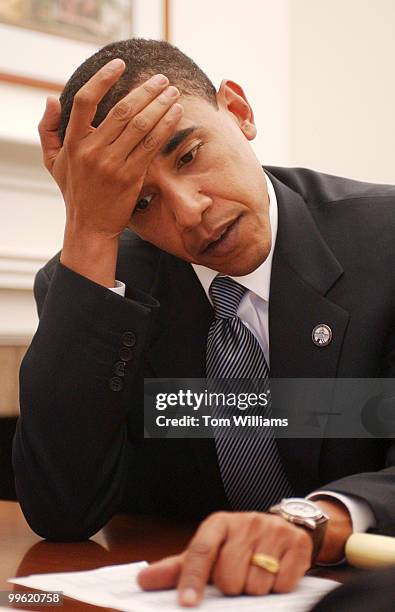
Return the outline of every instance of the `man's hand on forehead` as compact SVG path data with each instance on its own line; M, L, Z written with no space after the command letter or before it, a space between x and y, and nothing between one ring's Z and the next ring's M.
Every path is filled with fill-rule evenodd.
M66 224L65 239L61 260L67 266L101 284L112 286L114 279L118 237L130 220L148 168L151 162L172 135L183 114L183 107L176 102L180 94L176 87L170 86L167 77L157 74L132 90L110 110L107 116L97 128L91 126L101 100L122 75L126 65L119 59L114 59L99 70L75 95L63 147L57 133L60 122L61 109L58 100L49 99L46 110L39 126L44 162L61 189L66 207Z
M97 144L108 145L113 144L127 128L127 132L116 144L118 155L127 157L131 152L144 138L166 114L179 96L178 90L172 86L168 87L169 83L167 77L158 73L132 90L111 109L107 116L96 130L97 134ZM121 60L113 60L94 75L76 94L65 139L82 138L94 131L91 124L95 116L98 104L123 72L125 66Z

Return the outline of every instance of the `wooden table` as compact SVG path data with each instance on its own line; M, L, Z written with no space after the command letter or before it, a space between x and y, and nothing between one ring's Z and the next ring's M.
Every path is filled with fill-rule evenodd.
M93 569L106 565L128 563L144 560L153 561L167 555L181 552L197 526L190 522L184 523L163 519L122 514L113 518L106 527L88 541L76 543L54 543L43 541L40 537L33 533L27 524L17 503L0 501L0 590L29 590L17 585L12 585L6 582L7 578L38 573L72 571ZM52 610L64 612L85 610L103 612L105 608L93 606L64 597L64 607L54 607L26 606L27 609L48 612ZM343 582L357 571L350 568L332 569L312 570L313 575L330 578ZM24 606L13 606L22 609Z

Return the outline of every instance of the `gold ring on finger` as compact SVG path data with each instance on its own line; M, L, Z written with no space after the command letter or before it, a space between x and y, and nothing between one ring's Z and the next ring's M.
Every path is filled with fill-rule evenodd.
M253 565L264 569L273 574L278 574L280 567L278 560L271 556L261 553L257 553L252 555L250 562L252 566Z

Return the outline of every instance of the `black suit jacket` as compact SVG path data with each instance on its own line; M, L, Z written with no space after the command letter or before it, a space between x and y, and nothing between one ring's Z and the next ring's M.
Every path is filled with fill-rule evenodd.
M222 487L213 440L151 440L143 438L143 377L205 377L206 336L214 313L192 266L154 247L127 231L121 238L116 278L126 283L125 299L62 266L57 255L38 273L34 289L41 321L21 368L21 414L14 443L14 465L18 495L27 520L36 532L50 539L84 539L98 530L119 510L200 517L218 509L230 509ZM279 225L272 270L269 319L271 377L383 377L395 375L395 187L356 182L303 169L267 168L278 199ZM377 521L377 532L395 535L395 445L389 439L283 439L278 441L285 468L298 496L321 487L362 498L371 506ZM314 346L310 332L319 323L327 323L333 331L333 341L324 349ZM121 353L129 358L123 378L117 375Z

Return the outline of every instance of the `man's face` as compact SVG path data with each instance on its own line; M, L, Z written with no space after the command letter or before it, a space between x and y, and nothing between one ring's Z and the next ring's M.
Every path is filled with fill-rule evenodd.
M129 225L140 237L161 249L186 261L203 265L220 272L235 276L247 274L257 268L266 258L270 250L271 244L267 189L263 171L248 141L254 137L255 131L252 117L245 119L249 107L242 99L230 102L233 92L225 97L219 90L219 110L202 98L193 96L182 96L179 101L184 108L184 114L176 129L174 137L150 164L138 202Z

